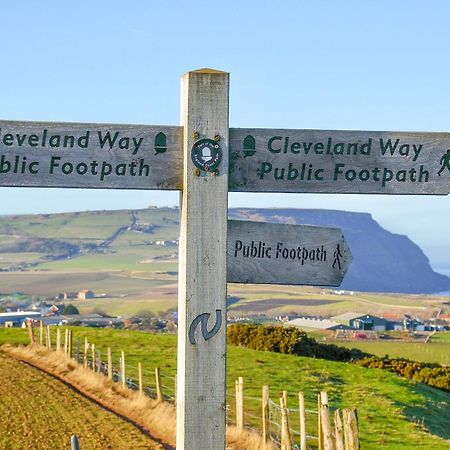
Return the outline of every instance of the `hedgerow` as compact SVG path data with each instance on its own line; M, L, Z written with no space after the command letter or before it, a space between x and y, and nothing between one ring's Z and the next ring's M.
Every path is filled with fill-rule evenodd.
M251 324L233 324L228 327L227 335L229 344L252 349L311 357L343 362L350 362L364 367L384 369L404 377L445 390L450 390L450 368L433 363L424 363L398 358L394 359L387 356L382 358L366 353L354 348L349 349L331 344L321 344L304 332L294 327L266 326Z

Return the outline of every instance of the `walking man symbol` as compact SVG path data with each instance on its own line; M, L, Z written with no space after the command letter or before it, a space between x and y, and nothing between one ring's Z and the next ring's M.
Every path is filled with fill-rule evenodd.
M446 167L450 173L450 149L448 149L446 153L441 157L440 163L442 166L439 171L438 174L440 177L442 170L443 172Z
M341 269L341 263L340 258L343 256L340 250L340 246L341 245L337 244L337 247L334 253L334 261L332 267L335 268L336 264L338 267L340 271Z

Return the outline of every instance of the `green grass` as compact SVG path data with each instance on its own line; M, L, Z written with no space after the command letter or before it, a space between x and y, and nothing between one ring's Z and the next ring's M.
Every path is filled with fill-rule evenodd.
M260 412L260 394L263 383L270 385L271 399L277 404L279 392L288 390L288 404L293 409L297 408L297 395L300 390L305 393L307 410L315 410L318 391L327 390L331 408L357 407L360 422L361 444L362 449L414 450L421 449L439 450L449 448L450 431L448 425L450 418L450 393L403 379L381 369L369 369L343 363L229 347L227 364L228 414L232 421L234 413L234 380L240 376L244 377L246 424L258 425ZM176 367L176 335L156 335L147 333L118 330L103 330L84 328L74 328L74 341L84 342L85 337L106 355L106 349L109 345L113 350L113 358L116 365L121 351L125 352L128 376L136 377L138 362L143 363L145 384L154 387L154 367L160 367L163 375L163 384L166 394L173 396ZM8 340L27 341L26 330L0 329L0 343ZM309 412L307 422L308 434L316 435L317 416ZM295 427L298 422L297 412L293 410L292 421ZM274 419L279 420L274 409ZM316 441L311 440L310 445L316 445Z
M403 342L397 341L382 340L378 341L350 341L352 342L334 341L333 343L339 346L350 348L357 348L361 350L375 355L381 357L387 355L392 358L404 358L417 361L425 362L438 363L444 365L450 365L450 354L448 342L438 341L432 341L428 343Z

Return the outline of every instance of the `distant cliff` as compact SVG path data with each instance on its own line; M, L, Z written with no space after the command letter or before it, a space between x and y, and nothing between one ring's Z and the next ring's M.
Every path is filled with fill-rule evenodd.
M450 290L450 278L433 271L427 258L420 248L406 236L394 234L384 229L367 213L362 213L328 210L300 209L240 209L230 209L230 218L282 223L337 227L342 230L353 256L353 260L341 286L341 289L360 291L410 293L432 293Z

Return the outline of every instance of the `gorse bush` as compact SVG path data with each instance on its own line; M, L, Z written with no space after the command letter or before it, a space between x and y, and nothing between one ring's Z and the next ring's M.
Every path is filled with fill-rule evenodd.
M370 355L357 349L349 349L333 345L326 345L318 343L315 339L310 337L304 332L294 327L289 328L278 326L264 326L249 324L233 324L228 327L228 342L233 345L259 350L269 351L288 354L326 359L336 361L342 361L347 362L365 357Z
M371 356L360 359L354 363L364 367L384 369L410 379L435 387L446 390L450 390L450 369L435 363L426 363L407 360L399 358L393 359L387 356L381 357Z
M445 390L450 390L450 368L441 366L438 364L417 362L404 359L392 359L387 356L380 358L357 349L349 349L331 344L320 344L313 338L308 336L305 332L293 327L288 328L280 326L266 326L251 324L233 324L228 327L227 335L229 344L252 349L311 357L343 362L351 362L364 367L385 369L401 376Z

